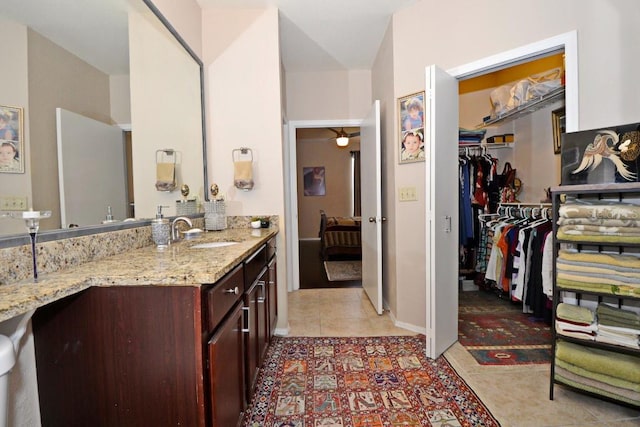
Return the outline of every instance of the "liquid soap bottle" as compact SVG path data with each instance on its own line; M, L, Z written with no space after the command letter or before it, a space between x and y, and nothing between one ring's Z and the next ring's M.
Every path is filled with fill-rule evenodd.
M151 225L152 237L153 241L159 249L163 249L169 246L171 230L171 225L168 219L163 217L162 210L164 206L158 205L157 209L156 218L152 220Z

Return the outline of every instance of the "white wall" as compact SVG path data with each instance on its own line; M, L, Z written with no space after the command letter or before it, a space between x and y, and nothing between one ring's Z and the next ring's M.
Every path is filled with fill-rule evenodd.
M181 199L180 186L186 183L190 189L189 197L202 199L204 195L204 181L202 147L200 67L186 53L183 48L150 13L130 12L129 17L130 70L131 94L131 120L135 125L132 149L135 210L137 218L153 218L158 205L170 206L164 211L167 216L175 215L175 201ZM167 158L156 152L162 149L175 149L177 189L172 192L156 191L156 161L174 161L171 157Z
M203 56L205 65L207 108L207 124L209 183L217 183L227 202L226 211L227 215L279 215L278 254L278 330L287 330L287 285L284 210L283 142L280 93L281 79L279 48L278 9L271 8L260 11L244 11L215 9L203 10ZM254 188L250 191L237 190L233 185L233 150L243 147L251 148L253 155L253 172ZM219 43L220 37L228 42L223 50Z

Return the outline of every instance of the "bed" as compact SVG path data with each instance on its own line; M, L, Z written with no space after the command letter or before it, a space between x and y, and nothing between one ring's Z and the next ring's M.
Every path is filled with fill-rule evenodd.
M321 255L324 260L357 259L361 259L362 252L361 243L361 217L353 217L327 216L324 210L320 211L321 218L319 235L321 242Z

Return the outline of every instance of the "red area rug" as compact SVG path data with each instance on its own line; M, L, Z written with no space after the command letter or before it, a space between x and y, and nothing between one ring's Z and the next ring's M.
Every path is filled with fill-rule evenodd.
M460 300L458 335L459 341L481 365L505 365L538 364L550 363L552 336L550 326L522 312L521 307L508 301L498 299L495 295L472 292L462 292Z
M412 337L319 338L299 337L276 338L269 348L265 363L260 371L256 393L244 416L243 425L255 427L318 427L323 426L346 427L437 426L499 426L499 423L443 356L433 361L425 356L425 337L420 335Z

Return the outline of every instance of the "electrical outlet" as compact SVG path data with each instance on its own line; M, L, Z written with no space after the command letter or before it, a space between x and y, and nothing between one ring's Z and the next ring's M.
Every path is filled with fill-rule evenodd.
M417 194L416 187L400 187L399 190L399 201L417 201Z
M9 211L22 211L27 210L27 196L0 196L0 210Z

